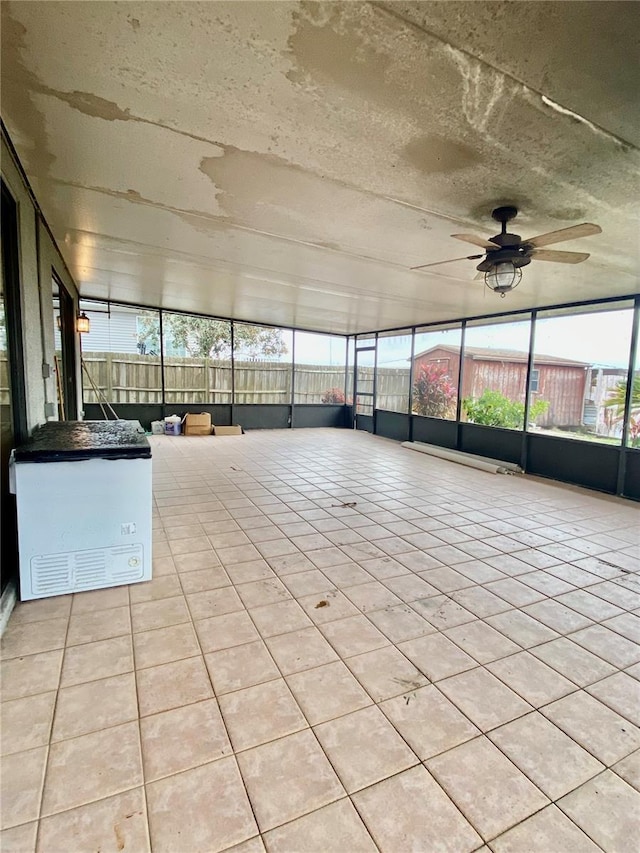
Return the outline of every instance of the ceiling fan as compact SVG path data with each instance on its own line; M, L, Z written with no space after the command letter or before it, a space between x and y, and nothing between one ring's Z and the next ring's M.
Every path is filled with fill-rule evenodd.
M518 286L522 277L522 268L535 260L574 264L582 262L589 258L589 253L550 250L542 248L551 244L601 233L602 229L596 224L584 223L544 234L524 240L518 235L507 232L507 223L516 217L518 210L513 206L503 206L492 210L492 218L501 224L501 232L487 240L472 234L452 234L454 238L479 246L484 249L486 253L411 267L414 271L462 260L483 260L476 268L480 273L475 278L483 278L487 287L504 297L506 293Z

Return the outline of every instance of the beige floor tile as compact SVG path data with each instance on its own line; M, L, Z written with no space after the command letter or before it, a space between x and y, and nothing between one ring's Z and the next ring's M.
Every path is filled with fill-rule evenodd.
M57 851L77 851L100 850L106 852L112 850L130 850L136 853L145 853L150 850L146 813L146 805L142 787L58 814L43 819L40 825L38 844L38 850L42 853Z
M131 605L131 614L133 629L135 633L174 625L190 621L190 617L184 596L180 595L156 601L143 602Z
M307 727L307 722L284 679L278 679L220 696L219 703L235 752L257 746L303 729Z
M125 586L119 586L110 588L77 593L73 594L73 603L71 613L75 615L95 613L96 611L128 606L130 602L129 591L131 587ZM131 589L136 586L132 584Z
M246 544L235 546L216 549L216 552L223 565L230 565L260 559L261 555L255 546L251 544Z
M477 561L466 563L458 564L456 569L446 566L433 567L421 572L421 577L423 578L442 593L448 593L472 586L472 582L465 572L466 567L476 563Z
M626 613L608 620L604 623L604 626L620 634L628 639L640 644L640 616L630 613Z
M212 547L206 535L203 534L180 539L169 542L170 553L175 557L189 555L194 553L212 550Z
M0 715L1 749L2 755L31 749L48 744L56 696L57 692L53 691L7 701L0 703Z
M147 782L217 760L231 753L231 747L217 703L213 698L142 718L140 724L144 773Z
M132 585L130 589L130 600L132 604L136 604L148 601L154 601L174 597L182 594L182 588L176 574L171 574L153 578L154 579L146 582Z
M173 558L169 556L156 556L154 546L154 553L152 561L153 569L153 576L157 577L166 575L175 574L176 572L175 564Z
M360 567L378 580L405 575L409 575L410 573L406 566L389 556L382 556L371 559L359 560Z
M134 673L124 674L73 686L61 688L58 695L54 723L51 738L52 742L79 736L138 718L138 707Z
M576 690L576 686L537 658L525 651L488 664L486 668L533 706L538 707L568 694Z
M158 665L198 655L200 651L194 630L193 625L189 622L180 624L133 634L136 668L140 669Z
M2 700L7 701L57 689L59 683L63 654L61 649L13 658L0 661L0 683L2 690Z
M142 785L142 769L141 765L139 731L137 722L132 722L51 745L43 796L42 815L63 811Z
M34 624L14 624L10 621L0 642L1 656L3 660L64 648L69 620L65 617L52 619Z
M226 614L196 621L194 624L203 652L211 652L237 645L241 645L259 639L259 635L249 615L245 610Z
M166 537L169 542L181 539L187 539L203 535L203 529L200 523L192 523L191 524L179 525L171 525L166 528Z
M550 805L500 836L491 842L491 849L496 853L531 853L537 851L548 853L595 853L600 850L585 834L554 805Z
M139 670L137 674L138 698L141 716L157 713L212 697L213 693L203 658L199 656Z
M389 641L366 617L358 615L334 621L325 624L320 627L321 632L329 641L338 654L343 658L367 652L388 645Z
M381 632L392 642L396 643L432 633L436 630L427 620L406 604L396 606L369 613L366 617L376 625Z
M224 853L265 853L266 849L262 840L261 836L258 835L228 849Z
M581 687L588 685L616 672L615 668L601 659L574 643L569 638L560 638L531 649L531 653Z
M66 618L70 615L71 609L72 596L68 595L64 595L32 601L22 602L17 602L11 616L11 622L15 625L22 625L34 622L57 618Z
M222 567L216 552L212 550L204 550L186 554L174 554L173 559L176 570L180 575L191 572L211 568Z
M412 606L419 614L423 616L439 631L475 620L475 615L447 596L438 596L415 601Z
M371 699L341 661L331 663L288 676L287 682L310 724L315 725L335 718L371 704Z
M276 574L264 559L258 559L250 561L236 564L227 565L225 572L234 584L241 584L261 580L273 578Z
M604 850L610 853L636 853L640 836L640 793L610 771L606 771L559 801L558 806Z
M615 764L611 769L613 770L627 782L638 791L640 791L640 748L626 758Z
M266 643L282 673L286 675L306 669L313 668L337 659L337 656L329 644L316 628L307 628L267 639Z
M601 625L595 625L576 632L571 635L572 641L594 653L616 667L622 668L631 665L640 661L640 644L634 642Z
M365 612L373 611L397 605L401 603L401 599L396 595L382 583L378 581L362 584L352 587L346 588L344 593L358 610Z
M245 609L236 591L230 587L216 589L187 595L188 606L193 619L197 620L239 611Z
M270 604L251 609L250 616L262 637L268 637L286 633L312 626L311 621L297 602L292 600Z
M332 585L340 589L371 581L372 577L368 572L353 562L347 562L346 560L338 565L323 568L323 573L329 580Z
M537 712L522 717L491 732L489 737L551 800L555 800L577 787L603 770L603 765L543 716Z
M477 667L477 662L463 651L444 635L438 633L397 644L398 649L432 682Z
M154 853L174 853L201 850L216 853L257 834L257 827L234 757L228 757L149 784L147 790L150 833Z
M511 608L510 604L491 592L479 586L475 586L451 592L450 597L475 615L481 618L503 612Z
M315 733L347 792L351 793L371 785L419 763L419 759L405 743L377 706L370 706L315 727Z
M397 649L391 646L349 658L346 662L349 668L374 700L376 702L414 690L425 685L428 679Z
M311 731L303 731L241 753L238 757L241 773L248 790L261 831L272 829L344 796L344 789Z
M410 574L406 574L396 577L388 578L383 581L384 586L405 603L411 602L421 599L440 594L439 590L417 575Z
M220 566L181 573L179 579L182 590L185 594L201 592L225 587L231 585L231 581L224 569Z
M47 757L47 747L38 748L5 756L2 760L2 772L0 776L0 827L4 829L32 821L38 818Z
M537 811L550 801L486 738L482 737L461 745L426 762L428 768L466 817L485 840L489 840Z
M67 646L89 643L130 634L131 630L130 606L120 607L93 612L71 615L66 643Z
M258 641L210 653L205 655L205 660L216 694L219 695L278 678L280 674L264 642Z
M610 765L628 755L640 746L640 729L620 716L593 697L581 691L556 701L542 709L543 714L606 765Z
M483 664L502 658L519 651L520 647L483 621L478 620L445 630L445 635L477 661Z
M37 821L33 821L13 828L0 831L0 849L5 853L34 853L36 846L36 838L38 827Z
M566 606L558 601L548 599L527 606L523 608L525 612L545 625L560 634L565 635L593 624L591 620Z
M65 652L60 685L66 687L133 671L133 659L131 635L123 636L81 645L68 647Z
M314 623L320 625L334 621L358 615L359 611L343 593L335 589L329 589L328 591L302 597L298 599L299 604ZM356 586L348 589L356 589Z
M265 605L291 599L291 594L282 582L278 578L274 577L269 579L254 581L247 583L239 584L236 589L245 607L250 608L254 608Z
M434 686L430 685L380 703L380 708L415 752L422 759L429 758L467 741L480 734L479 729L474 725Z
M620 615L624 611L616 605L593 593L593 587L589 590L578 590L559 596L557 600L574 610L591 619L598 622Z
M341 851L351 853L376 853L377 849L352 803L347 799L342 799L271 831L264 834L269 853L328 853L328 851Z
M532 709L530 705L486 670L482 668L476 669L457 675L439 682L438 686L447 697L483 731L487 731L523 715Z
M380 850L389 851L441 851L445 853L463 853L476 849L481 843L481 839L426 770L422 767L415 767L353 795L353 802Z
M557 633L522 611L513 610L487 618L486 621L505 636L524 648L529 648L552 640L558 637Z
M297 598L306 595L310 595L327 591L333 587L331 583L323 573L316 569L309 571L287 575L285 577L284 584L292 595Z
M587 691L609 707L638 726L640 726L640 682L625 673L620 672L588 687Z

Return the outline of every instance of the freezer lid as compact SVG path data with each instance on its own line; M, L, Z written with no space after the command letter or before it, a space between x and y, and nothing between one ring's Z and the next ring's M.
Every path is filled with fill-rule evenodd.
M15 462L38 462L77 461L95 458L116 459L151 458L151 448L139 421L123 420L112 421L56 421L48 422L36 428L29 440L13 450Z

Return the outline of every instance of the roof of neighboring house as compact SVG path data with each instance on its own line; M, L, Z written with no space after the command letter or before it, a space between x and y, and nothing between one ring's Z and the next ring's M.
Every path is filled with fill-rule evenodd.
M465 357L475 360L484 360L505 362L506 361L521 363L528 361L528 353L523 351L465 346L464 351ZM534 357L534 364L548 364L575 367L588 367L589 363L537 353ZM459 347L448 345L437 345L414 355L414 360L437 350L443 350L458 355L460 351Z

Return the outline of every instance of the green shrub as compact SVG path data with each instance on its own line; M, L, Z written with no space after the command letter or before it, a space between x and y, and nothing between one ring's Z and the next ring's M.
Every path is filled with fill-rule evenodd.
M514 429L522 429L524 424L524 403L510 400L499 392L485 389L481 397L476 400L468 398L463 400L462 405L470 422L483 425ZM529 412L530 423L548 410L549 401L537 400L530 405Z

